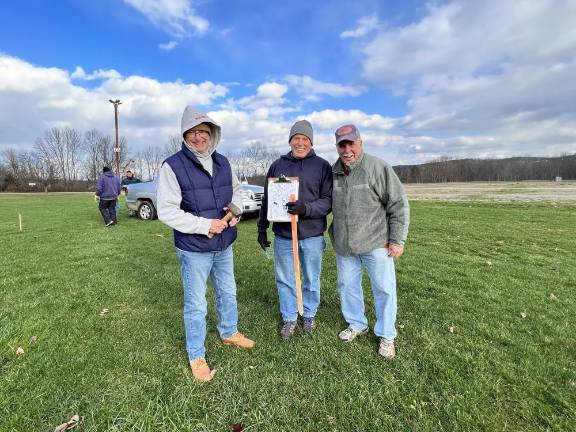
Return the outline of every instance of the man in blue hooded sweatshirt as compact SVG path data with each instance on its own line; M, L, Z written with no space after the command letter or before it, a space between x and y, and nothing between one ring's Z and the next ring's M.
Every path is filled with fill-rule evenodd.
M104 221L105 225L109 226L117 224L116 208L118 196L120 195L121 189L120 180L115 176L108 166L104 166L103 169L103 173L100 177L97 182L95 194L96 198L99 199L99 209Z
M216 370L210 370L205 358L205 348L207 304L206 298L207 280L210 276L214 288L218 320L218 332L224 344L251 349L255 343L237 330L238 313L236 299L236 286L234 277L232 244L236 238L236 217L228 223L221 220L225 215L227 206L232 202L236 208L242 208L242 202L240 184L226 157L215 151L220 143L221 129L209 116L188 106L183 113L181 127L183 142L181 150L165 160L161 168L157 196L158 218L174 230L175 244L180 263L184 294L184 320L187 350L191 369L195 379L201 382L211 381Z
M325 242L323 234L327 227L327 215L331 209L333 179L331 165L324 159L316 155L313 149L313 128L307 120L299 120L290 129L289 140L291 151L277 159L271 166L267 174L267 178L284 176L288 177L295 176L299 178L298 201L287 204L289 213L298 215L297 231L300 263L302 271L303 318L302 323L305 334L311 334L316 328L315 316L320 302L320 273ZM292 337L296 329L298 313L293 263L291 222L273 222L275 271L280 307L283 323L280 334L284 340ZM267 218L268 188L266 182L264 195L258 221L258 242L264 250L271 244L267 238L267 229L269 225Z

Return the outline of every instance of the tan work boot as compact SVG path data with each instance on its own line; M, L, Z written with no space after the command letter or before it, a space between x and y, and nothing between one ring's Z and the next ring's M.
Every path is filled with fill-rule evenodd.
M213 379L216 370L210 370L209 366L204 358L199 359L191 360L190 365L193 375L196 380L200 382L207 382Z
M239 332L236 332L235 334L228 338L227 339L223 339L223 343L227 345L234 345L243 348L252 348L255 344L255 342L249 339Z

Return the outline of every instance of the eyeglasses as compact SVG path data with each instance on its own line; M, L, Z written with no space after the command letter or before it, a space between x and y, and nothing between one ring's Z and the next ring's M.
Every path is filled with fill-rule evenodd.
M189 135L188 134L196 136L202 135L203 136L210 136L210 133L206 131L202 130L196 130L194 131L190 131L185 134Z

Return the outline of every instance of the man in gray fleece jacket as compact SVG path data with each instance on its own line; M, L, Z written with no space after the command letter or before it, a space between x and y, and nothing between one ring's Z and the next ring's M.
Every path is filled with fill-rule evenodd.
M396 336L395 324L397 305L394 258L402 255L409 225L409 206L403 187L391 166L382 160L363 152L363 142L355 125L345 125L336 130L336 144L339 158L333 166L333 190L332 203L333 221L329 231L337 259L338 287L343 315L349 326L338 334L343 342L349 342L368 331L368 321L365 315L362 285L362 269L366 267L371 283L376 315L374 332L380 339L379 354L386 358L393 358L395 354L394 340Z

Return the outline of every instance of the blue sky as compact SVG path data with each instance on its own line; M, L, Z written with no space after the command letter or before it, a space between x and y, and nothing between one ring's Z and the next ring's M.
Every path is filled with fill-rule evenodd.
M500 157L518 155L556 155L576 152L576 37L573 24L576 13L576 2L570 0L466 1L425 2L421 1L331 0L252 1L240 0L88 0L24 1L4 3L0 17L0 147L28 148L48 127L69 125L83 131L94 127L110 134L114 119L108 98L121 98L121 130L133 152L155 145L163 146L170 135L178 133L179 118L185 104L192 104L216 117L223 127L222 151L230 152L256 141L286 151L289 126L297 119L308 118L315 128L315 150L330 160L334 160L333 132L340 124L356 122L363 136L366 150L393 163L421 163L441 156L464 157Z

